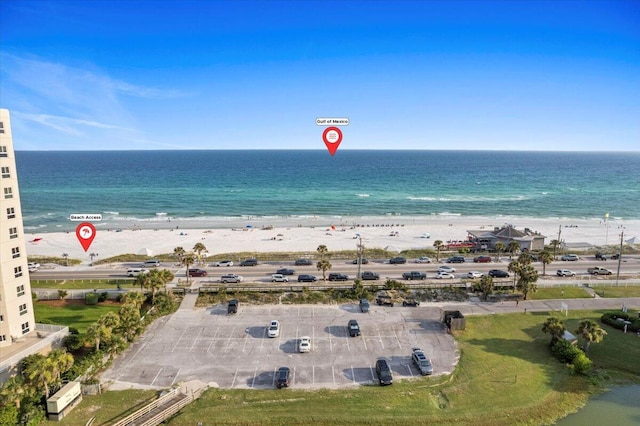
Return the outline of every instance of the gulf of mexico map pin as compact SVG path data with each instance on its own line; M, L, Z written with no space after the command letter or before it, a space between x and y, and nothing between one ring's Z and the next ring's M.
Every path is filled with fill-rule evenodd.
M322 138L331 156L334 156L343 138L342 131L336 126L347 125L349 124L349 118L316 118L316 124L320 126L333 125L328 127L323 131Z
M88 251L89 248L96 235L96 229L92 223L85 222L78 225L76 229L76 235L79 241L85 252Z

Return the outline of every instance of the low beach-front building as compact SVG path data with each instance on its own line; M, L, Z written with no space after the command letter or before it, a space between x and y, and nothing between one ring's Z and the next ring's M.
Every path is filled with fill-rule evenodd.
M474 250L495 250L496 243L502 242L507 248L512 241L517 242L521 250L528 251L539 251L544 249L545 245L544 241L546 237L537 232L531 231L528 227L521 231L516 229L511 225L506 225L502 227L495 227L492 231L482 230L467 230L469 236L468 240L474 244Z

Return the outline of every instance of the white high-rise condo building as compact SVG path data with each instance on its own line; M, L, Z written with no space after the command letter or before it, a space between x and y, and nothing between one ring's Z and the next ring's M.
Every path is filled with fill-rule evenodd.
M8 109L0 109L0 288L0 352L22 339L31 333L35 333L35 323L31 292L22 216L15 155L13 145L10 121L10 115Z

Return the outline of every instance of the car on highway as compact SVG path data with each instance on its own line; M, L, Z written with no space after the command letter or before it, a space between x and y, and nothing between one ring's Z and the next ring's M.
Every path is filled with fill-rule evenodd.
M300 339L299 345L298 349L300 353L305 353L310 352L311 348L311 338L308 336L302 336Z
M619 254L618 253L614 254L605 254L598 252L595 255L595 259L605 261L611 259L616 260L619 258Z
M299 259L297 259L294 263L294 265L299 266L309 266L313 265L313 261L311 259L301 258Z
M432 262L431 258L424 256L420 257L415 260L415 263L432 263Z
M250 259L246 259L240 262L240 266L242 267L249 266L257 266L258 264L258 260L254 258L248 258Z
M306 274L302 274L298 276L298 282L315 282L317 281L317 277L313 276L315 275Z
M482 278L483 274L482 272L476 271L469 271L466 276L467 278L472 279Z
M215 267L230 267L234 265L233 261L228 260L224 260L222 261L214 262L212 265Z
M386 360L382 359L378 359L376 362L376 366L375 370L379 380L379 384L382 386L386 385L390 385L393 383L393 379L391 370Z
M267 329L268 335L268 337L273 338L278 337L280 334L280 325L278 320L271 320L269 325Z
M331 281L346 281L349 279L348 275L340 273L330 273L328 277L328 280Z
M402 274L402 278L405 280L423 280L427 278L427 274L422 272L416 271L412 271L410 272L406 272Z
M28 270L29 272L33 272L37 271L40 266L40 264L36 262L31 262L29 263L28 264Z
M279 389L287 387L289 387L290 381L290 377L291 373L289 368L287 367L280 367L277 372L276 375L276 387Z
M352 319L348 321L347 329L350 337L356 337L360 335L361 331L358 322L354 319Z
M563 255L561 258L562 261L577 261L580 259L578 255L574 254L565 254L567 255Z
M293 275L295 272L295 270L286 268L281 268L276 271L276 274L289 275Z
M369 301L365 298L361 298L359 302L359 307L361 312L364 313L368 313L370 308L370 306Z
M272 274L271 277L271 281L274 282L287 282L289 281L288 277L282 274Z
M503 270L495 269L491 269L493 270L489 270L488 275L494 278L505 278L510 276L509 273Z
M413 348L411 357L414 364L418 369L422 375L429 375L433 374L433 367L431 362L429 358L425 355L424 351L419 348Z
M188 271L188 275L191 277L204 277L208 274L206 270L202 269L189 269Z
M367 264L369 263L368 259L364 258L362 258L360 264ZM358 259L354 259L352 262L352 264L359 264Z
M399 256L398 256L390 259L389 262L391 264L405 264L406 262L406 258Z
M454 279L455 277L452 273L444 272L441 271L437 273L435 277L437 279Z
M226 275L222 275L220 281L223 283L239 283L243 281L243 277L239 275L235 274L224 274Z
M572 277L576 275L575 272L572 271L567 269L559 269L556 271L556 275L562 277Z
M138 275L145 274L149 272L147 269L143 268L133 268L127 270L127 276L130 277L137 277Z
M369 271L363 271L361 274L361 279L364 280L378 280L379 278L379 274L375 272Z
M446 261L446 263L465 263L465 258L462 256L450 256Z
M444 272L451 273L456 272L456 269L452 267L444 265L440 266L439 265L437 272Z
M145 267L156 267L160 266L160 261L156 259L152 259L144 262L143 265Z
M490 256L482 255L481 256L477 256L473 258L473 262L476 263L490 263L492 260Z
M233 300L229 300L228 305L228 311L227 309L228 314L233 314L237 313L239 305L239 301L236 299L231 299Z
M599 267L593 267L587 269L587 272L592 275L612 275L612 271L608 269Z

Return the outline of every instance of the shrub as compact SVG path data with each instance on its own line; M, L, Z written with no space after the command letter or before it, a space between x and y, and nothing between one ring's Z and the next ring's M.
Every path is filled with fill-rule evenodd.
M101 292L98 296L98 303L104 302L108 297L108 292Z
M580 374L586 374L591 371L592 367L592 361L582 352L580 352L573 361L573 372Z
M60 289L59 291L58 289L58 296L60 300L64 299L68 294L69 293L65 290Z
M82 338L77 334L70 334L64 338L62 343L65 348L70 352L74 352L78 350L84 346L84 342Z
M85 303L88 305L95 305L97 304L99 299L99 295L96 293L87 293L85 297Z
M564 363L571 364L576 358L580 354L584 354L580 348L573 344L563 339L555 341L551 348L552 354L559 360Z
M603 314L601 318L601 322L621 330L624 330L624 324L617 319L623 319L632 323L628 325L627 330L629 332L636 332L640 331L640 317L628 313L620 312L616 312L614 313L607 313Z
M398 281L389 279L385 282L384 289L389 290L408 290L408 286L406 284L399 282Z

